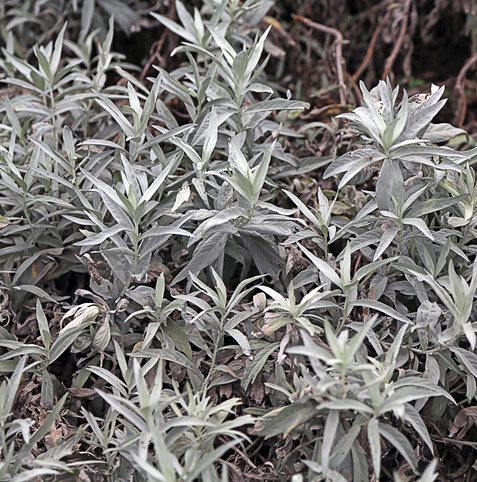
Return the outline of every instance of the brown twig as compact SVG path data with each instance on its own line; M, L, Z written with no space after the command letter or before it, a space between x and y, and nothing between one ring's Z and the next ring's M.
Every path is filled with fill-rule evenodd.
M380 18L377 26L374 31L368 46L366 54L360 65L358 67L355 72L350 78L351 84L355 85L371 61L375 48L378 39L383 27L388 20L391 14L391 10L387 10L386 14Z
M401 22L401 26L399 34L395 44L389 56L386 60L383 73L382 75L382 79L386 79L390 74L395 61L398 54L401 49L407 30L410 8L411 4L411 0L404 0L403 8L404 12L403 18Z
M154 62L158 59L162 65L162 58L160 54L164 46L166 40L170 34L169 30L166 28L161 35L158 41L154 42L150 50L150 54L149 58L142 71L140 75L140 80L144 80ZM167 13L167 17L172 20L176 20L176 14L174 2L172 2ZM163 65L160 66L163 67Z
M140 80L144 80L150 69L155 60L161 58L160 53L161 52L167 37L168 32L169 31L165 30L158 41L154 43L151 49L152 51L148 60L142 71L140 76Z
M354 17L356 20L360 21L364 18L365 19L371 20L382 11L389 7L389 5L395 5L396 0L383 0L379 2L369 5L369 2L367 2L367 6L361 11L356 13Z
M37 45L41 45L45 43L59 31L64 24L66 18L62 15L58 15L55 22L53 26L40 36L35 42ZM26 53L25 58L29 59L34 50L34 46L31 46ZM48 14L55 16L56 12L50 9L48 9L40 15L45 16Z
M278 35L284 38L288 45L292 47L296 47L297 43L293 37L289 34L278 20L270 16L265 16L263 22L267 25L272 26L274 32L277 32Z
M458 127L462 127L464 123L467 110L467 99L465 93L465 78L466 74L470 68L477 60L477 53L474 53L465 63L459 72L454 89L457 97L458 97L458 106L456 116L456 123Z
M344 82L343 60L342 49L344 41L342 33L336 29L313 21L300 15L293 15L293 19L300 22L309 27L335 37L335 50L336 72L339 89L340 101L341 105L346 103L346 86Z

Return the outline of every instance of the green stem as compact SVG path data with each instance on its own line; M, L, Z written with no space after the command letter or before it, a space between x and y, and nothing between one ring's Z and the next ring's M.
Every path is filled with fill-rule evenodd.
M53 129L53 136L54 148L57 149L58 147L58 136L56 124L56 105L52 87L50 87L49 92L50 107L52 119Z
M223 342L223 331L224 321L225 321L222 315L220 321L220 326L215 340L212 355L211 363L209 371L203 385L202 389L203 399L206 396L209 386L211 376L215 368L217 359L217 355L220 348Z

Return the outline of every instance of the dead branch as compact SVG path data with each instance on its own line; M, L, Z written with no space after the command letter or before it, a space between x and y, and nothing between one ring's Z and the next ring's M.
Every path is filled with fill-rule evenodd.
M386 79L391 72L395 61L398 54L401 49L407 30L410 8L411 4L411 0L404 0L403 9L403 13L404 13L399 34L395 44L389 56L386 60L383 73L382 75L382 79Z
M140 80L144 80L149 72L154 62L158 59L162 65L162 60L161 53L164 46L166 40L170 35L170 31L166 28L162 33L159 39L155 42L151 46L149 58L142 71L140 75ZM174 3L171 3L167 16L172 20L176 20L176 13ZM163 67L163 65L160 66Z
M159 40L155 42L152 46L151 51L149 58L140 75L140 80L144 80L149 72L151 67L155 61L161 59L161 55L160 55L169 32L166 29L162 34Z
M388 20L391 14L391 10L387 10L384 16L381 17L377 26L374 31L368 46L366 54L364 58L353 75L352 75L350 79L352 84L356 84L362 74L368 66L372 59L376 44L383 27Z
M288 33L280 22L276 18L269 16L265 16L263 22L267 25L272 26L274 32L277 32L278 35L285 39L288 45L292 47L296 47L297 43L293 37Z
M335 38L335 50L336 72L339 88L340 102L342 105L346 104L346 86L344 82L343 60L342 49L344 41L342 33L336 29L313 21L300 15L293 15L293 19L302 23L311 28L325 33L331 35Z
M456 82L454 90L458 99L458 103L456 117L456 123L458 127L462 127L464 123L467 110L467 99L465 93L465 78L468 71L471 67L477 60L477 53L474 53L465 63L459 72Z

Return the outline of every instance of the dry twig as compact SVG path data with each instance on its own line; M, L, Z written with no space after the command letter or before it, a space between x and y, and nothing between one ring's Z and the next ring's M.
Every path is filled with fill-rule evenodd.
M270 16L265 16L263 21L266 25L270 25L273 27L273 31L283 38L284 38L288 45L292 47L296 47L297 43L293 37L288 33L279 21L275 18Z
M458 103L456 117L456 123L458 127L462 127L464 123L467 110L467 99L465 93L465 78L468 71L471 67L477 60L477 53L474 53L465 63L459 72L456 82L454 90L458 99Z
M342 52L342 48L344 41L342 33L336 29L313 21L300 15L293 15L294 20L300 22L309 27L335 37L335 50L336 72L338 83L340 99L340 104L346 104L346 86L344 82L343 62L344 63Z
M158 59L162 65L161 52L164 46L166 40L170 35L169 29L165 28L159 39L151 46L149 58L142 71L140 75L140 80L144 80L149 72L154 62ZM176 14L174 4L172 2L167 15L171 20L176 20ZM163 67L163 65L160 66Z
M389 18L391 14L391 10L387 10L384 16L381 17L379 21L377 26L374 31L367 49L366 55L357 69L350 79L351 82L354 86L371 61L377 41L384 25L385 25Z
M169 32L166 29L162 34L159 40L154 43L152 49L151 47L152 52L147 62L142 71L140 76L140 80L144 80L149 72L151 67L156 60L156 59L160 60L161 58L160 52L162 51L164 44Z
M404 0L403 7L403 18L402 18L400 31L398 37L389 57L386 60L382 76L382 79L386 79L392 71L392 68L399 52L401 50L407 30L410 10L411 0Z

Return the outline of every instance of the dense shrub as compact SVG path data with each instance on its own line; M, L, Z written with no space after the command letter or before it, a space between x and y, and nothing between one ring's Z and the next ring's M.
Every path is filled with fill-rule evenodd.
M112 47L117 30L146 21L148 1L136 13L133 2L124 2L117 22L107 18L116 1L76 3L50 2L70 23L48 26L28 16L45 10L15 10L15 2L5 2L2 23L4 45L1 61L4 85L0 129L0 321L0 480L64 480L205 481L226 480L433 481L449 457L446 447L473 447L477 367L475 323L477 184L473 163L477 150L466 149L467 133L448 124L432 122L444 105L443 87L410 97L387 79L371 90L360 84L363 104L329 124L305 121L307 105L266 78L269 30L257 29L271 2L207 1L193 9L177 0L175 20L160 5L149 17L181 38L172 69L154 65L146 79ZM319 136L330 146L324 156L298 156ZM43 45L33 44L29 23L46 33Z

